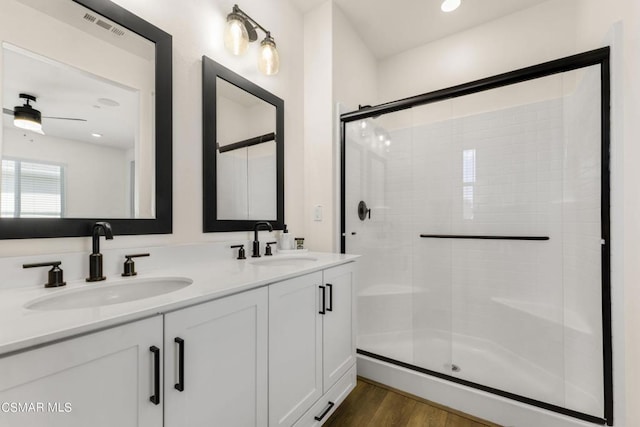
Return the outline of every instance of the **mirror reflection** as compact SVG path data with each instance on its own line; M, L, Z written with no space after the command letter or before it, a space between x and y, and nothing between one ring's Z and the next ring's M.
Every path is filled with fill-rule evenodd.
M253 230L256 221L268 221L274 229L282 229L284 225L284 101L268 91L203 55L203 231L208 232L246 231Z
M0 144L2 160L2 179L0 205L0 216L4 218L155 218L155 160L154 155L155 133L155 44L110 20L69 0L12 0L3 3L3 12L0 17L0 37L2 41L2 89L3 123ZM23 25L16 21L15 15L39 28L37 35L25 30ZM55 34L55 40L42 37L43 33Z
M276 121L276 107L220 78L216 78L217 128L216 179L219 184L217 191L217 220L277 220L277 195Z

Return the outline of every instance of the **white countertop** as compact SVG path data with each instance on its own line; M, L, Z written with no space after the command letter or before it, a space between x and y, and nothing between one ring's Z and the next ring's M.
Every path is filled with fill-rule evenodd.
M46 289L43 285L0 289L0 355L76 335L85 333L171 311L270 284L275 282L355 260L358 256L341 254L305 252L303 256L310 256L318 259L301 262L297 265L278 266L274 265L266 266L253 265L251 259L243 260L227 259L210 261L178 259L173 267L149 270L137 267L138 275L132 278L110 275L105 281L89 283L83 280L68 281L65 287ZM182 289L165 294L139 300L105 306L73 309L41 311L24 308L25 304L35 299L84 287L94 287L129 281L134 285L136 280L161 277L183 277L193 280L192 284Z

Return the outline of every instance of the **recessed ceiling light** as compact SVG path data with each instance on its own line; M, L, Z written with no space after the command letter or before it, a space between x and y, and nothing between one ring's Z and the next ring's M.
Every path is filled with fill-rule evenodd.
M451 12L455 10L460 6L461 2L461 0L444 0L441 5L441 10L444 12Z
M96 133L91 133L91 137L92 136L96 138L99 138L103 136L102 134Z

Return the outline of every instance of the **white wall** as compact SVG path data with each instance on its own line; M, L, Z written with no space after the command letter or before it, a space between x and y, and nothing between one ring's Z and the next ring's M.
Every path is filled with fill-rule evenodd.
M304 220L305 246L314 250L331 250L333 246L333 238L334 222L329 215L333 200L333 107L332 87L333 83L332 30L332 11L335 6L328 0L304 16L304 99L305 113L304 142L305 146L304 157L304 191L303 208ZM325 216L322 222L313 221L313 210L316 205L323 206ZM296 237L301 237L300 231L290 224L289 231Z
M333 38L332 42L333 56L333 94L335 102L339 102L351 109L357 109L358 105L372 105L377 103L378 95L378 68L376 59L359 35L353 28L338 5L333 5Z
M448 87L577 53L575 49L575 22L576 0L553 0L505 17L382 60L379 65L379 103L391 101Z
M377 67L376 60L360 37L354 30L338 6L331 1L327 0L305 15L305 197L304 201L305 245L312 249L326 251L339 251L340 245L337 233L340 227L338 212L340 200L338 185L339 136L335 132L337 124L337 102L351 110L357 108L358 104L374 104L377 97ZM323 217L322 221L313 220L316 206L322 206Z
M637 364L640 359L640 311L637 306L640 299L640 264L637 259L640 252L640 192L637 184L640 180L640 172L637 165L640 161L640 146L637 142L640 135L640 87L638 83L640 70L640 2L629 0L624 3L624 51L619 53L621 62L625 67L618 67L615 72L618 79L614 86L616 91L624 94L623 99L614 100L614 112L623 117L624 126L618 126L613 136L625 142L613 152L615 164L621 166L613 172L613 180L618 186L615 192L613 202L612 232L618 243L614 246L613 261L613 268L619 272L613 285L624 290L616 301L617 305L614 312L624 313L624 327L613 332L616 341L624 341L625 353L617 359L624 356L622 373L626 379L626 417L629 427L640 420L640 407L637 403L640 399L640 369ZM620 374L615 378L625 386L624 380L620 380Z
M266 77L257 70L257 43L253 43L243 57L234 57L225 50L222 37L226 16L232 9L234 2L225 0L191 0L187 2L168 0L145 2L134 0L115 0L122 6L173 36L173 235L119 236L105 244L105 248L136 247L211 241L226 241L247 240L250 233L202 233L202 87L201 56L206 55L285 100L285 214L287 222L293 230L303 230L302 212L303 188L303 66L302 48L303 21L301 13L286 0L246 0L240 7L273 33L282 60L279 75ZM27 254L39 254L90 250L90 238L65 238L0 241L0 256L11 256Z
M118 218L129 217L129 164L126 151L122 149L77 141L62 139L45 135L34 135L29 132L21 131L12 126L4 128L3 158L24 159L37 162L60 164L64 166L65 206L64 216L68 218L83 218L94 215L97 209L104 213L104 218Z

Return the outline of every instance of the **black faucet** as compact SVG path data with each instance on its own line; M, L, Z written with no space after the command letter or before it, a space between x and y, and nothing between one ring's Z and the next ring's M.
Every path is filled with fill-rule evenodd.
M265 221L255 222L254 229L254 239L252 249L252 257L260 257L260 243L258 240L258 233L259 229L263 228L268 229L272 233L273 229L272 225L268 222Z
M101 281L107 278L103 276L103 265L102 254L100 253L99 240L100 234L104 235L106 240L113 240L113 235L111 225L107 222L97 222L93 225L92 232L92 252L90 255L90 274L86 281L89 282Z

